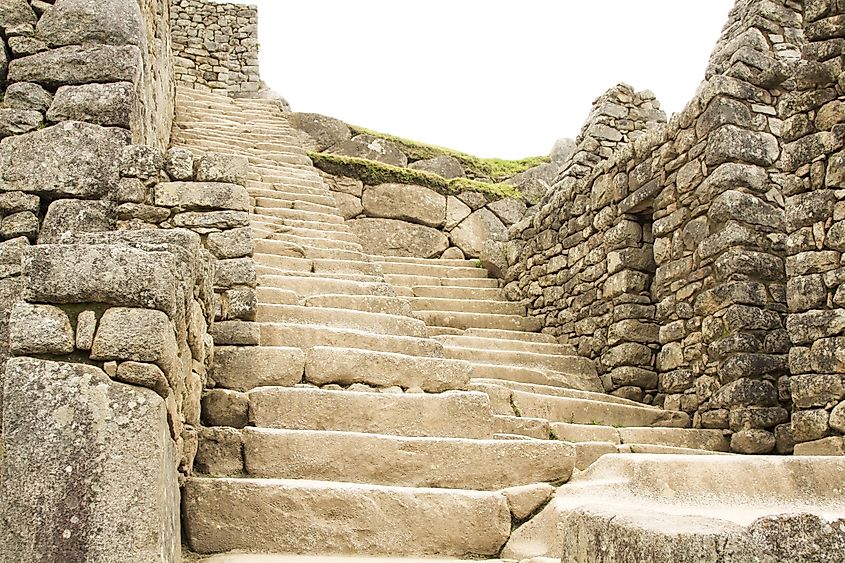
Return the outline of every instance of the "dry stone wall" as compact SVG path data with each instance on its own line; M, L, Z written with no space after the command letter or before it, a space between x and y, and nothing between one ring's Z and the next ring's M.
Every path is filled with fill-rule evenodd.
M780 168L783 120L803 44L802 4L790 1L744 0L737 3L712 57L706 78L688 107L667 124L652 127L631 143L621 139L604 160L594 149L580 175L566 170L538 215L512 228L507 289L513 298L528 298L534 315L543 319L548 331L574 343L580 354L597 360L608 393L691 413L695 427L731 429L733 450L745 453L791 452L792 445L789 354L792 344L786 324L788 267L785 263L788 179Z
M202 0L172 0L171 17L172 40L174 53L175 77L181 86L238 97L252 97L265 89L259 77L257 8L253 6L210 2Z

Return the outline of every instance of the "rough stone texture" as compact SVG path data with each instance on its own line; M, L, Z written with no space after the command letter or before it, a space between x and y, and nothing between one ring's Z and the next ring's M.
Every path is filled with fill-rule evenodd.
M53 95L37 84L25 82L19 82L8 86L3 99L3 105L8 108L24 110L33 110L45 113L51 105L53 100Z
M459 160L446 154L429 159L416 161L408 165L408 168L432 173L448 179L465 177L465 171Z
M126 81L135 82L142 65L140 50L134 46L86 45L72 45L35 54L12 61L9 66L9 80L16 82L32 82L48 88L56 88L63 85L76 85L97 82L101 83Z
M248 211L251 207L251 202L246 189L239 185L229 183L207 182L171 182L159 184L155 189L154 201L157 206L194 210L199 209L207 209L239 211Z
M5 190L74 197L95 198L104 196L117 185L119 178L119 164L121 152L128 142L126 133L118 129L105 128L92 124L70 121L38 131L4 139L0 144L0 176Z
M480 209L472 214L450 232L450 239L453 245L461 249L467 257L474 258L480 256L485 242L489 240L504 240L506 236L506 229L504 224L490 211L486 209Z
M74 233L112 231L116 226L114 204L108 202L62 199L51 203L43 222L38 238L38 244L61 244L71 239Z
M446 197L430 189L418 186L399 184L383 184L375 187L366 187L363 193L362 202L363 208L369 217L379 218L398 219L437 228L444 225L446 218Z
M36 27L36 37L44 41L51 47L57 47L90 43L113 45L141 45L142 16L138 3L132 0L62 0L40 18Z
M91 358L97 360L128 360L142 362L158 362L167 365L171 357L177 354L177 345L173 328L167 316L159 310L120 308L107 309L100 320L93 344Z
M133 561L144 562L177 561L180 557L179 488L176 471L176 455L167 422L164 401L152 391L111 382L104 372L92 366L56 363L26 358L10 359L5 387L3 499L4 503L4 555L22 561Z
M65 355L71 353L74 348L74 340L73 331L68 316L59 308L47 305L35 305L21 302L16 305L12 311L9 321L11 327L9 348L11 353L15 355Z
M336 145L329 150L330 153L365 159L380 162L391 165L402 167L407 166L408 160L404 153L394 143L367 134L358 135L349 140Z
M30 132L35 130L42 126L44 120L42 114L36 110L28 109L11 109L5 108L0 110L0 138L5 138L11 136Z
M104 126L130 127L133 113L137 102L134 86L129 82L118 82L107 84L89 84L77 86L62 86L58 90L46 116L49 121L55 122L69 120L84 121Z
M232 156L214 153L206 153L198 159L195 164L195 171L196 179L200 182L220 182L240 185L244 185L248 173L249 163L245 157Z
M321 152L351 139L352 135L348 126L340 120L330 117L313 113L292 113L290 117L291 125L303 133L300 139L305 149Z
M352 220L347 223L358 238L366 253L396 256L413 256L426 258L437 257L449 247L449 241L446 235L438 230L432 228L391 219L383 219L366 218Z

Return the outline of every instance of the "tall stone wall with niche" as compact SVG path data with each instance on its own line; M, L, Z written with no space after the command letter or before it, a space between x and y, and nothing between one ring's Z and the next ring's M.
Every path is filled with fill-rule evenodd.
M260 80L259 71L258 15L256 6L220 3L204 0L172 0L171 25L176 79L180 86L237 97L253 97L265 88Z
M251 202L244 187L247 161L210 153L198 158L184 150L167 150L174 105L169 5L166 0L59 0L54 3L9 0L0 12L4 60L0 130L0 358L3 362L3 437L0 528L0 553L25 561L180 561L179 475L190 475L197 446L201 395L213 357L215 338L254 332L255 277L248 217Z
M791 345L785 325L787 306L785 251L786 230L784 190L788 180L778 167L781 151L781 100L798 63L803 42L801 3L784 0L739 0L732 11L699 90L687 107L667 124L654 126L634 142L623 144L608 158L592 157L597 164L579 177L564 172L540 214L510 230L508 292L513 298L528 298L533 314L543 319L547 331L575 344L580 354L595 359L609 393L690 413L693 426L731 431L733 450L745 453L791 452L789 352Z
M788 295L789 314L786 325L792 344L789 359L792 376L788 390L795 406L791 425L796 453L845 455L845 339L842 334L845 326L845 191L845 84L843 48L845 33L845 6L842 2L806 1L804 17L805 43L802 60L788 91L780 100L779 115L783 120L783 151L780 166L785 175Z

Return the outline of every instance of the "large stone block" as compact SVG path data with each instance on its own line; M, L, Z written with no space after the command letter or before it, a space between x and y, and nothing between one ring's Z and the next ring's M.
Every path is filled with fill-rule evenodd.
M10 319L10 335L9 348L11 353L18 355L62 355L71 353L74 349L74 334L67 314L59 308L48 305L34 305L20 301L12 311Z
M16 82L33 82L50 89L65 85L86 84L96 82L102 83L126 81L134 83L138 79L141 68L141 55L139 49L134 46L86 45L73 45L39 53L14 60L9 64L9 80Z
M432 227L442 227L446 219L446 197L430 189L420 186L401 184L384 184L374 187L368 187L364 190L362 200L363 207L366 214L372 217L396 219L418 223Z
M227 183L173 182L159 184L155 189L155 204L164 207L179 207L185 209L219 209L235 211L248 211L251 206L250 198L245 188L239 185Z
M180 560L179 489L176 470L178 460L167 422L164 401L151 390L111 382L104 372L92 366L51 362L27 358L9 360L5 389L4 446L2 492L4 508L0 539L4 544L4 560L31 561L80 561L157 563Z
M53 47L91 43L113 45L134 45L141 46L144 38L144 24L138 1L133 0L64 0L56 3L53 8L46 11L36 25L36 37Z
M724 125L709 136L706 152L706 161L709 167L728 162L747 163L763 166L771 166L778 158L780 151L777 140L773 135L761 132L750 131L731 125Z
M4 31L10 29L17 29L22 27L34 26L37 20L36 14L26 0L3 0L0 4L0 26Z
M76 86L63 86L58 89L47 115L48 120L54 122L69 120L85 121L105 126L114 126L129 128L137 99L134 86L129 82L119 82L107 84L88 84Z
M44 119L41 113L37 111L29 109L20 109L4 108L0 110L0 138L4 138L34 131L43 125Z
M109 202L68 199L51 202L43 223L38 239L38 244L62 244L75 234L89 232L105 232L115 230L115 205Z
M501 241L506 239L507 229L499 218L486 208L482 208L472 214L451 231L450 236L453 245L461 249L468 258L475 258L480 256L485 242L489 240Z
M365 252L372 254L429 258L437 257L449 247L449 241L446 235L436 229L392 219L365 218L348 221L347 224L357 236Z
M69 121L38 131L4 139L0 144L0 187L5 190L81 198L100 198L116 187L119 181L119 164L121 152L129 140L126 131L79 122Z
M122 306L151 308L173 313L176 309L177 265L174 256L167 252L149 252L127 247L99 245L39 245L25 249L23 260L24 296L31 301L57 304L102 303Z
M167 316L160 311L145 309L121 308L115 307L107 310L101 318L92 347L91 358L95 360L126 360L140 362L154 362L167 364L177 353L177 346L174 329Z
M405 167L408 162L406 155L392 142L367 134L358 135L347 141L340 142L329 149L330 153L348 156L370 160L401 167Z

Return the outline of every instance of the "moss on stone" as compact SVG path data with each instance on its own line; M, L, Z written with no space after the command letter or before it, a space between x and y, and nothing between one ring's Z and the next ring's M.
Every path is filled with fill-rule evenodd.
M397 145L408 158L412 161L429 159L444 155L456 158L463 166L467 175L471 178L490 178L496 183L510 178L515 175L550 161L549 156L530 157L517 160L508 160L493 158L481 158L451 149L422 143L374 131L359 126L349 125L353 135L368 134L391 142Z
M521 193L515 187L505 184L494 184L463 178L447 179L432 173L394 166L365 159L324 153L309 152L308 156L312 159L314 166L330 174L355 178L369 185L377 185L387 183L396 183L425 186L445 195L453 195L467 191L474 191L500 198L522 198Z

